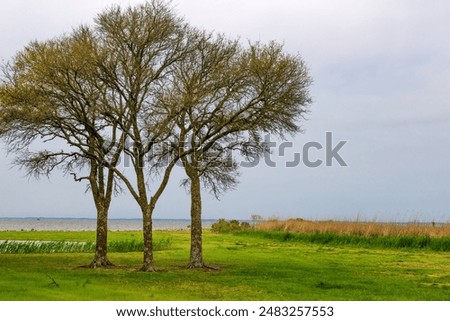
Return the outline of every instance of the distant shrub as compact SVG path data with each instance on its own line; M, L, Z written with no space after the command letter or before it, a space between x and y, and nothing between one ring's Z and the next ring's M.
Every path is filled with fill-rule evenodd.
M239 222L238 220L234 220L228 221L224 219L219 219L219 221L215 223L212 224L211 229L214 233L233 233L239 231L247 230L251 229L251 225L247 222Z
M251 229L251 226L249 222L241 222L240 225L241 230L246 230Z

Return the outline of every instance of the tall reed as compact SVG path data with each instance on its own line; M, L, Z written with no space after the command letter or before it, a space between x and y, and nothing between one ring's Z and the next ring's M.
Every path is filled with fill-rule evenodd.
M0 242L0 253L17 254L44 253L91 253L95 251L95 242L78 242L56 241L26 241L8 240ZM113 241L109 243L108 248L109 252L139 252L143 250L143 241L128 240L123 241ZM153 247L156 252L170 248L172 242L172 238L163 238L155 241L154 240Z
M450 224L441 224L443 225L413 223L403 224L368 222L334 221L311 221L299 219L280 220L272 219L273 220L262 221L254 226L254 230L269 231L280 231L298 233L334 233L343 235L364 236L368 237L377 236L393 236L450 237Z

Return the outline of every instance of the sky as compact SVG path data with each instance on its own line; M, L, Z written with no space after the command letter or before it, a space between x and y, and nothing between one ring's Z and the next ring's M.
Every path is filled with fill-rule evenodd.
M270 158L277 166L271 167L261 161L257 167L242 169L239 184L234 191L227 192L218 201L205 190L203 196L204 218L249 219L253 213L264 217L351 220L450 222L450 43L448 39L450 15L450 1L388 0L278 0L173 0L172 4L179 15L195 26L239 39L243 42L275 40L284 43L285 52L300 55L307 64L314 82L310 90L314 100L306 120L301 124L305 132L289 139L292 144L281 157L278 143ZM76 217L95 218L95 209L90 195L85 193L86 186L56 172L49 178L34 179L25 177L25 173L11 164L14 155L7 155L3 145L0 149L0 217ZM0 9L0 59L3 64L32 40L45 40L62 34L81 24L92 24L94 16L110 4L133 5L143 1L36 1L16 0L3 3ZM189 196L178 184L183 177L182 169L176 168L170 183L155 211L155 218L189 218ZM113 199L110 218L139 218L139 210L129 192ZM310 149L309 160L324 160L321 166L312 168L301 163L293 168L285 166L298 153L303 154L303 148L312 142L321 144L323 150ZM326 166L327 134L332 136L331 149L342 143L338 153L347 166L341 166L335 158L330 166Z

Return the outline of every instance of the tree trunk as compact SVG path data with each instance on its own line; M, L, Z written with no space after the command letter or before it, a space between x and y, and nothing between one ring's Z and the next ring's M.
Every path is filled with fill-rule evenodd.
M144 211L143 218L143 230L144 246L143 257L144 255L143 265L140 271L149 272L155 272L153 258L152 229L152 213L153 211L151 207L146 207L148 208Z
M106 210L104 206L98 206L97 211L97 218L96 241L96 249L94 258L90 266L92 268L100 268L114 265L107 259L107 242L108 224L107 215L108 211Z
M188 269L199 268L204 268L205 266L203 261L202 248L202 215L201 192L200 179L197 173L189 175L191 183L191 240L190 257L190 261L187 267Z

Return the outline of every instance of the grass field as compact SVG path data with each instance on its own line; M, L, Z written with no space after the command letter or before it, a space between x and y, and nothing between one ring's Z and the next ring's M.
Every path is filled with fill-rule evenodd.
M248 232L239 234L216 234L206 231L204 237L204 255L207 263L220 266L220 271L202 271L185 270L189 252L189 231L159 231L154 233L156 241L166 245L154 254L158 273L138 273L142 256L141 252L110 252L110 258L117 267L105 270L93 270L80 267L89 263L92 257L92 253L0 254L0 300L450 300L450 253L425 249L368 247L349 244L320 244L300 239L286 239ZM85 242L94 240L94 232L0 232L0 240L35 240ZM111 242L138 242L142 240L140 232L111 232L110 237Z

